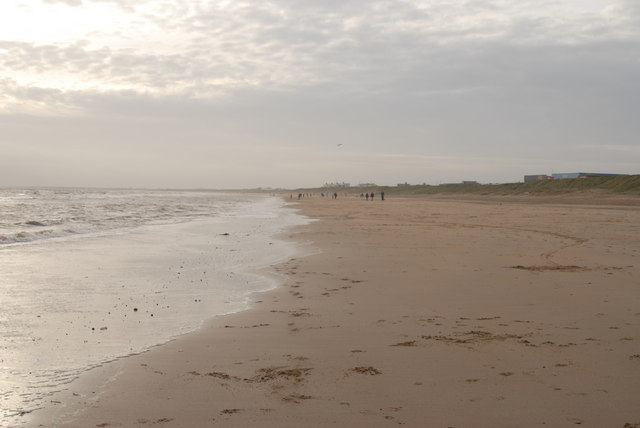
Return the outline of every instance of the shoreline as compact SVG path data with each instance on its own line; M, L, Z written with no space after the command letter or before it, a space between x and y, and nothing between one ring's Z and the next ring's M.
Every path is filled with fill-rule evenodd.
M302 215L321 220L284 233L296 242L310 242L322 252L275 265L273 271L288 278L279 288L255 295L252 310L213 319L200 331L94 371L85 391L70 389L60 405L84 409L63 427L158 425L168 427L219 426L409 426L620 426L640 423L636 404L640 396L640 320L638 288L640 245L633 237L640 221L634 210L584 206L561 207L538 204L475 203L421 199L364 202L354 198L331 200L311 197L295 203ZM105 388L97 387L99 380L112 379Z
M34 341L11 348L10 336L6 341L2 381L4 406L0 427L23 427L35 414L48 414L64 401L56 398L57 392L77 383L96 367L107 366L133 355L147 352L184 335L200 330L215 314L222 315L245 311L252 293L275 288L282 279L257 272L300 251L296 244L275 237L287 226L304 223L306 219L289 213L280 199L261 196L233 217L198 218L188 222L146 225L135 228L60 238L31 243L20 249L7 248L2 258L7 267L3 282L14 288L3 290L8 294L32 290L34 306L23 306L22 312Z

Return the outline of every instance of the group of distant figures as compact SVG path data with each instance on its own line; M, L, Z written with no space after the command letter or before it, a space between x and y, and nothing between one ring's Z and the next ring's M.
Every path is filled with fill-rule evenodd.
M366 193L360 194L360 197L367 200L374 200L375 196L374 192ZM322 198L331 196L332 199L338 199L338 192L332 193L321 193ZM311 197L311 194L305 193L298 193L297 199L299 200L305 197ZM380 191L380 197L383 202L385 199L385 193ZM291 194L289 198L293 199L293 194Z
M330 194L329 193L325 194L326 193L321 193L322 198L327 197L330 195L332 199L336 199L338 198L338 194L339 193L335 192Z
M367 193L359 195L361 196L359 197L364 198L368 201L369 200L374 200L375 196L374 192L370 192L372 193ZM385 199L385 193L381 191L380 196L382 201L386 200Z

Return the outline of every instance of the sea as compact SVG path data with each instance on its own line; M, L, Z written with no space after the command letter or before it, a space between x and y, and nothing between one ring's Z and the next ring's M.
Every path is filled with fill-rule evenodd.
M249 309L253 293L274 289L281 279L260 270L304 252L302 245L281 238L293 226L310 222L289 208L282 198L268 195L203 191L45 188L11 189L0 189L0 428L26 427L32 414L51 405L54 394L64 390L83 373L110 361L142 352L196 330L213 317Z

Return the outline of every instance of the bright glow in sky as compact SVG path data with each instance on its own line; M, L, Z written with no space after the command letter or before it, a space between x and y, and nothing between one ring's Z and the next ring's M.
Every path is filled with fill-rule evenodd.
M7 1L0 3L0 37L4 40L43 43L68 43L94 34L98 35L111 33L118 29L118 23L128 16L114 4L100 3L90 3L82 7L73 7L62 3L52 4L47 4L37 0L24 0L15 2Z
M177 187L317 186L327 181L374 182L382 184L462 181L500 182L521 180L523 175L567 171L639 173L638 137L640 129L636 118L640 105L640 4L634 0L328 0L323 2L206 0L17 0L0 2L0 181L5 185L63 185Z

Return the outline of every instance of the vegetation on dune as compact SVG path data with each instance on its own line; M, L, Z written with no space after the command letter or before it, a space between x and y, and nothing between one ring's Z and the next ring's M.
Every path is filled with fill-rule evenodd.
M381 186L366 188L356 188L340 189L349 193L368 192L378 192L383 191L388 194L401 195L455 194L500 195L522 195L526 194L547 195L555 195L582 192L610 193L640 195L640 175L625 175L614 177L592 177L571 179L543 180L523 183L485 184L448 184L435 186L429 185Z

